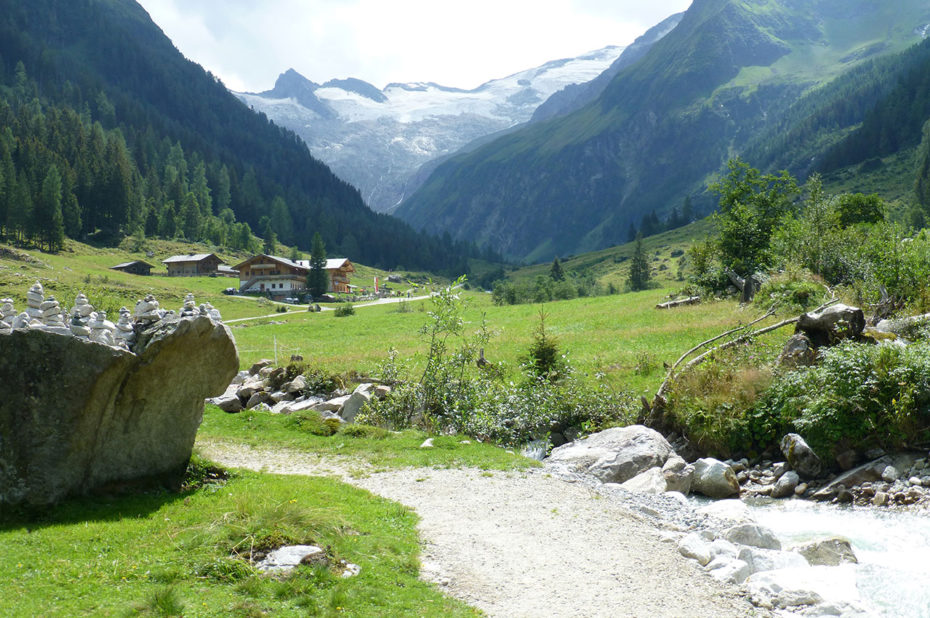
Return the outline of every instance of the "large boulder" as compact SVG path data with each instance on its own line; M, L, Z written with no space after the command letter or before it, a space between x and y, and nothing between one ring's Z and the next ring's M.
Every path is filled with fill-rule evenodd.
M621 487L631 492L651 494L656 495L665 493L668 489L665 477L661 469L657 467L646 470L629 480L621 484Z
M205 316L188 319L164 319L141 331L133 352L79 338L31 329L0 335L0 381L4 386L4 397L0 399L0 504L26 503L36 505L53 503L68 495L84 493L94 489L146 480L174 484L183 476L202 417L205 398L222 394L238 370L238 355L233 337L227 327Z
M772 498L785 498L795 495L795 490L800 482L799 475L793 471L788 471L781 475L773 486L770 494Z
M553 449L546 463L563 467L573 472L589 474L604 482L623 483L651 468L663 466L673 451L666 439L653 429L639 425L608 429L585 438Z
M786 342L781 353L778 358L778 364L789 367L809 366L813 365L816 359L816 352L810 339L805 334L795 334Z
M821 460L799 434L789 433L783 437L780 443L781 450L792 469L796 471L800 476L807 479L811 479L819 477L823 472L823 466Z
M828 346L845 339L855 339L859 337L865 328L865 317L861 309L841 304L836 304L818 312L806 313L801 315L796 327L796 333L802 333L808 337L815 347Z
M717 499L727 498L739 494L739 484L735 473L730 466L718 460L711 458L701 458L694 463L694 473L692 479L692 491Z

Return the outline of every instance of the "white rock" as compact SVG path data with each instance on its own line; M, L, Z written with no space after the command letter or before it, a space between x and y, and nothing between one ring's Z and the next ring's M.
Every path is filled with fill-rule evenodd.
M749 565L751 573L789 568L793 569L804 568L809 568L809 564L803 556L794 552L746 546L740 549L738 557Z
M256 567L265 572L275 572L292 570L304 561L311 561L318 559L325 561L325 554L324 550L318 547L309 545L296 545L294 546L285 546L269 552L263 560L256 564Z
M896 481L900 478L900 472L894 466L888 465L883 470L881 476L882 480L889 483L892 483Z
M661 468L655 467L647 470L620 485L625 490L633 492L658 495L667 492L667 486L666 479Z
M844 565L836 567L814 566L807 568L793 568L759 572L750 576L746 582L748 593L753 603L767 609L777 608L781 609L823 603L858 603L860 597L856 584L856 573L853 565Z
M419 448L433 448L434 446L433 442L433 438L428 438L421 444Z
M745 581L750 574L749 566L743 561L738 559L724 556L720 556L713 559L705 568L714 579L724 582L739 584Z
M712 558L711 544L698 533L689 533L682 538L678 544L679 553L688 558L695 560L702 566L709 564Z

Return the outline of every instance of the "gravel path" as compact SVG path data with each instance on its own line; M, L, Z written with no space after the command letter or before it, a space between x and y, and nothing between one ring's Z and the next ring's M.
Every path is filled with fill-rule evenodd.
M421 577L438 584L447 593L485 611L489 616L579 616L718 617L760 615L731 587L719 585L678 554L674 545L663 541L663 532L632 513L617 500L606 497L582 483L570 483L539 469L519 472L483 472L471 469L408 469L371 473L358 479L359 466L350 460L324 461L318 456L286 451L261 451L237 445L234 449L218 443L199 444L204 455L224 465L284 474L339 475L346 482L412 507L420 517L419 530L423 544Z

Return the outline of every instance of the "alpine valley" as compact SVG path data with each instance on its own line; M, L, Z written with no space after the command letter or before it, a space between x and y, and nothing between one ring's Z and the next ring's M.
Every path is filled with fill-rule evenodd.
M919 0L882 3L866 0L695 0L676 27L616 73L594 99L569 105L469 151L462 152L439 165L415 194L403 202L395 213L413 226L490 246L512 258L536 262L627 242L631 229L652 213L670 215L690 197L698 214L712 211L714 205L706 188L730 157L746 154L749 163L786 166L796 173L807 173L829 163L832 169L876 156L885 157L918 145L922 121L928 117L912 75L909 87L901 85L919 65L920 45L930 25L930 6ZM898 128L897 140L880 145L881 130L852 149L842 144L893 91L914 118ZM846 149L843 157L830 153Z

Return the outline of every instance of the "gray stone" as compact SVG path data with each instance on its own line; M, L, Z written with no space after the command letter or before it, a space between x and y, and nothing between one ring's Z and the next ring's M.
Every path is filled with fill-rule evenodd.
M783 474L776 482L772 489L770 496L773 498L785 498L794 495L795 490L799 484L800 479L797 473L793 471L788 471Z
M372 391L372 396L377 399L382 399L388 395L392 390L390 386L384 385L377 385Z
M642 493L657 495L668 491L666 480L662 470L657 467L647 470L621 484L621 487L628 491Z
M286 392L291 393L298 393L303 391L307 386L305 378L301 375L299 375L292 380L283 387Z
M842 538L829 538L804 544L792 549L801 555L812 565L835 566L845 563L859 563L849 541Z
M841 304L836 304L817 313L807 313L801 315L796 328L797 332L805 334L811 341L815 347L831 345L845 339L854 339L859 337L865 328L865 317L861 309Z
M801 573L792 569L765 571L753 574L746 579L746 584L750 599L754 605L767 609L784 609L821 603L823 599L817 592L805 587L798 576L791 577L792 573Z
M371 397L367 390L356 390L346 400L339 414L346 422L352 422L363 408L370 401Z
M680 492L685 495L690 493L694 471L694 466L688 463L682 458L673 452L663 466L662 470L668 491Z
M213 400L214 405L215 405L225 412L230 413L239 413L243 408L242 403L238 396L234 394L225 394L218 397Z
M710 458L701 458L694 463L694 471L691 490L712 498L727 498L739 494L739 486L736 476L731 467L718 460Z
M801 436L792 432L783 437L780 443L780 447L790 466L794 470L802 477L808 479L816 478L821 475L823 471L823 467L819 458L807 444Z
M4 396L0 400L0 503L50 504L67 496L113 485L123 485L152 480L177 483L186 469L207 396L221 395L238 369L238 355L229 329L204 317L175 323L158 322L142 332L133 352L69 336L63 336L31 329L0 336L0 381L4 386Z
M603 482L622 483L650 468L663 466L673 451L671 447L662 435L652 429L639 425L609 429L552 450L548 463L562 466L574 472L589 474Z
M886 482L892 483L900 478L900 473L893 465L887 465L883 470L881 474L881 479Z
M724 532L724 538L728 541L735 544L766 549L781 550L781 543L771 530L758 524L752 523L747 523L731 527Z
M795 334L786 342L778 358L778 363L784 366L790 367L809 366L813 365L816 359L816 352L809 338L803 334Z
M249 375L257 375L263 369L271 365L272 365L273 361L269 359L263 359L256 362L252 365L248 371Z

